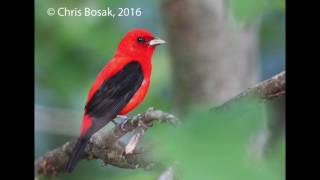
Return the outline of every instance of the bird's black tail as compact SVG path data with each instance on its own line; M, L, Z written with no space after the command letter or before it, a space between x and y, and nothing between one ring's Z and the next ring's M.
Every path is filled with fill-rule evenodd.
M65 167L65 172L71 172L77 164L83 154L83 153L88 142L90 138L91 137L86 135L84 136L79 138L75 146L74 147L70 157L69 158L69 159L66 166Z

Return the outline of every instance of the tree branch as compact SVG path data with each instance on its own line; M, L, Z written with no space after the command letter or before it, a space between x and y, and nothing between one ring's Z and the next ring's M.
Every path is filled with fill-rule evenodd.
M232 98L228 101L218 106L213 108L212 110L222 109L235 102L238 101L244 97L251 96L256 96L261 99L266 100L272 100L281 96L285 95L286 91L285 84L286 86L285 75L285 71L282 71L282 72L276 75L269 79L257 84L256 86L252 87L241 93L237 96Z
M150 107L146 112L137 115L117 125L107 134L103 131L97 132L91 139L86 147L84 159L101 159L105 164L109 164L121 168L132 168L130 169L141 168L150 169L157 164L146 158L143 153L148 149L146 148L136 148L138 142L141 137L148 128L151 127L153 122L157 120L161 122L169 123L173 124L177 123L177 119L172 115ZM50 176L57 175L62 172L72 150L75 142L66 142L63 146L49 152L35 161L35 174L39 175ZM213 109L219 109L249 95L256 95L260 98L269 100L285 95L285 70L271 78L258 84L252 88L250 88L242 93L223 104ZM118 140L122 137L133 130L137 130L137 132L131 139L128 145Z
M173 124L177 122L177 118L172 115L150 107L146 112L137 115L123 122L118 124L108 133L101 131L97 132L90 140L85 150L85 155L83 159L101 159L105 164L109 164L121 168L129 168L133 169L138 168L150 169L157 164L143 156L143 152L145 152L146 148L135 148L130 154L126 154L125 151L126 144L118 140L121 138L121 137L137 128L141 128L145 131L147 128L151 127L153 122L157 120L161 122L169 123ZM35 161L35 174L38 176L55 176L62 172L74 146L75 141L65 143L63 146L56 149L46 153L46 154Z

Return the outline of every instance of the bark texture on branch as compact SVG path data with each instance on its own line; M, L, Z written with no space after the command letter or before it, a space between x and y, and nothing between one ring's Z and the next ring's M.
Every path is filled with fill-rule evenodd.
M142 128L144 131L151 126L154 121L164 122L173 124L177 122L177 119L172 115L150 107L146 112L142 113L130 118L126 121L116 125L111 132L106 133L102 131L97 132L90 140L85 150L85 154L84 159L101 159L105 164L109 164L117 167L134 169L137 168L143 168L148 169L155 165L155 163L147 159L143 156L144 148L135 148L130 154L126 154L125 151L127 145L120 141L119 140L121 137L137 128ZM38 176L55 176L62 172L76 141L66 143L62 146L56 149L46 153L46 154L35 161L35 174Z
M262 82L242 93L238 96L245 96L249 94L253 94L257 95L261 98L266 99L272 99L275 97L281 96L285 94L285 71L282 71L282 72L276 75L269 79Z
M253 87L246 90L235 97L224 103L212 109L219 109L224 108L228 105L233 104L231 103L235 102L244 97L251 96L256 96L261 99L266 100L272 100L276 98L284 96L286 92L286 86L285 88L286 83L285 78L285 71L282 71L282 72L276 75L271 78L260 83L259 83Z

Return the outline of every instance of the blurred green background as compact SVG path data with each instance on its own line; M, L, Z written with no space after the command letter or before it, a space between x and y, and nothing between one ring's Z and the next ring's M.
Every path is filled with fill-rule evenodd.
M92 1L82 0L78 1L36 0L35 5L35 102L37 106L66 110L82 113L87 93L97 74L108 60L112 57L118 43L127 31L135 27L147 28L157 36L166 38L161 12L161 6L162 0L96 0ZM157 125L146 133L144 140L158 142L162 148L157 149L156 157L168 163L178 162L180 176L184 179L210 179L229 180L233 179L256 180L284 179L285 142L283 137L279 145L265 158L261 160L251 159L247 151L250 140L265 123L265 106L259 102L251 99L239 103L230 108L228 112L208 113L209 106L201 108L184 116L185 124L178 128L168 127L164 125ZM284 1L268 0L230 0L230 10L237 21L249 23L256 21L257 17L261 18L261 24L259 32L260 48L261 80L266 79L283 70L285 65L285 12ZM172 77L168 46L160 46L153 57L153 71L151 88L144 102L130 114L135 114L143 111L152 106L167 112L172 111L171 92ZM156 179L162 172L152 171L120 169L110 166L103 167L101 162L95 161L82 161L73 173L56 177L56 179L138 179ZM139 17L119 17L114 19L109 17L68 17L48 16L46 12L48 8L66 7L73 8L91 7L102 8L107 6L115 8L120 7L142 8L144 14ZM60 133L49 127L49 132L36 128L35 137L35 159L46 152L60 146L78 134L71 135ZM75 132L80 128L81 119L76 119L72 121ZM42 127L42 119L38 119L36 126ZM65 128L62 122L60 128Z

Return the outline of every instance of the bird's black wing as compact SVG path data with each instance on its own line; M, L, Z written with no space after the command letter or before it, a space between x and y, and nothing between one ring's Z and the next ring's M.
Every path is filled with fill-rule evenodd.
M94 119L93 125L95 125L94 131L96 131L102 127L114 118L122 110L142 84L143 79L144 79L141 65L138 62L134 61L129 63L121 70L110 78L104 81L100 88L96 91L90 100L86 103L85 109L87 114Z
M70 172L73 170L82 155L87 143L92 135L97 131L103 127L110 121L122 110L132 97L141 85L143 80L143 74L141 66L138 62L132 62L125 65L123 69L118 72L110 78L104 81L100 88L96 91L92 97L87 103L85 107L86 113L88 115L92 118L92 125L85 135L79 138L73 150L64 171Z

